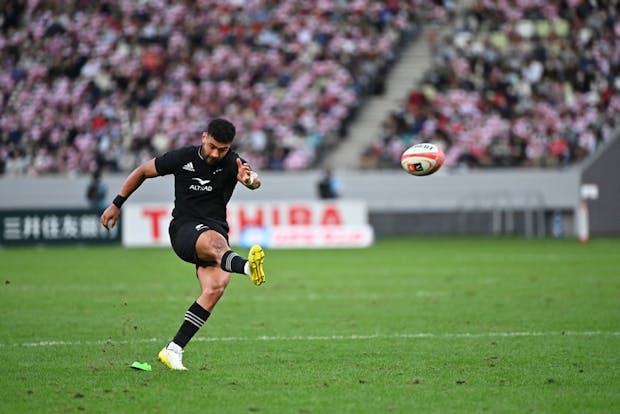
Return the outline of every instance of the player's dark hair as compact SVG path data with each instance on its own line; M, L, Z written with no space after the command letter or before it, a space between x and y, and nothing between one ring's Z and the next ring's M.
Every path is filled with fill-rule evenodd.
M227 120L219 118L211 120L209 124L207 129L207 133L217 141L223 143L227 144L232 142L235 136L236 132L235 126Z

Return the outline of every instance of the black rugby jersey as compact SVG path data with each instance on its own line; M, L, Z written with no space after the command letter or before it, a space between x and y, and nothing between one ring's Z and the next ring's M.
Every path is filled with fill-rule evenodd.
M175 174L175 205L172 214L175 219L216 220L227 228L226 215L226 206L231 197L237 182L238 167L235 160L241 157L235 152L231 150L217 164L209 165L200 153L201 146L189 146L173 150L155 158L155 166L159 175Z

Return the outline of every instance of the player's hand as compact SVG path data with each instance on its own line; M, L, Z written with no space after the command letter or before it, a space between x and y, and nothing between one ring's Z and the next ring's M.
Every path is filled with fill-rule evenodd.
M251 168L249 164L242 162L240 158L237 158L236 160L238 168L238 172L237 179L246 186L250 188L256 188L255 182L257 175Z
M108 230L112 229L116 224L120 215L120 209L113 204L110 204L102 214L100 220L102 225Z

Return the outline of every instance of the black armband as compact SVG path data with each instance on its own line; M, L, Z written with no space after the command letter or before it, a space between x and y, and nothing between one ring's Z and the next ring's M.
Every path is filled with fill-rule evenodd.
M127 200L127 197L124 197L119 194L118 194L114 199L112 203L118 208L120 209L125 201Z

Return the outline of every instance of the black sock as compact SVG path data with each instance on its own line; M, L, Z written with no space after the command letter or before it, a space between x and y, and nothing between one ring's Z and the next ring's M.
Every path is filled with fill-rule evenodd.
M173 342L180 346L183 349L191 339L207 320L211 313L205 309L196 302L195 301L185 313L184 321L173 340Z
M226 271L241 274L245 274L245 265L247 260L238 255L235 251L229 250L222 256L221 264L221 268Z

